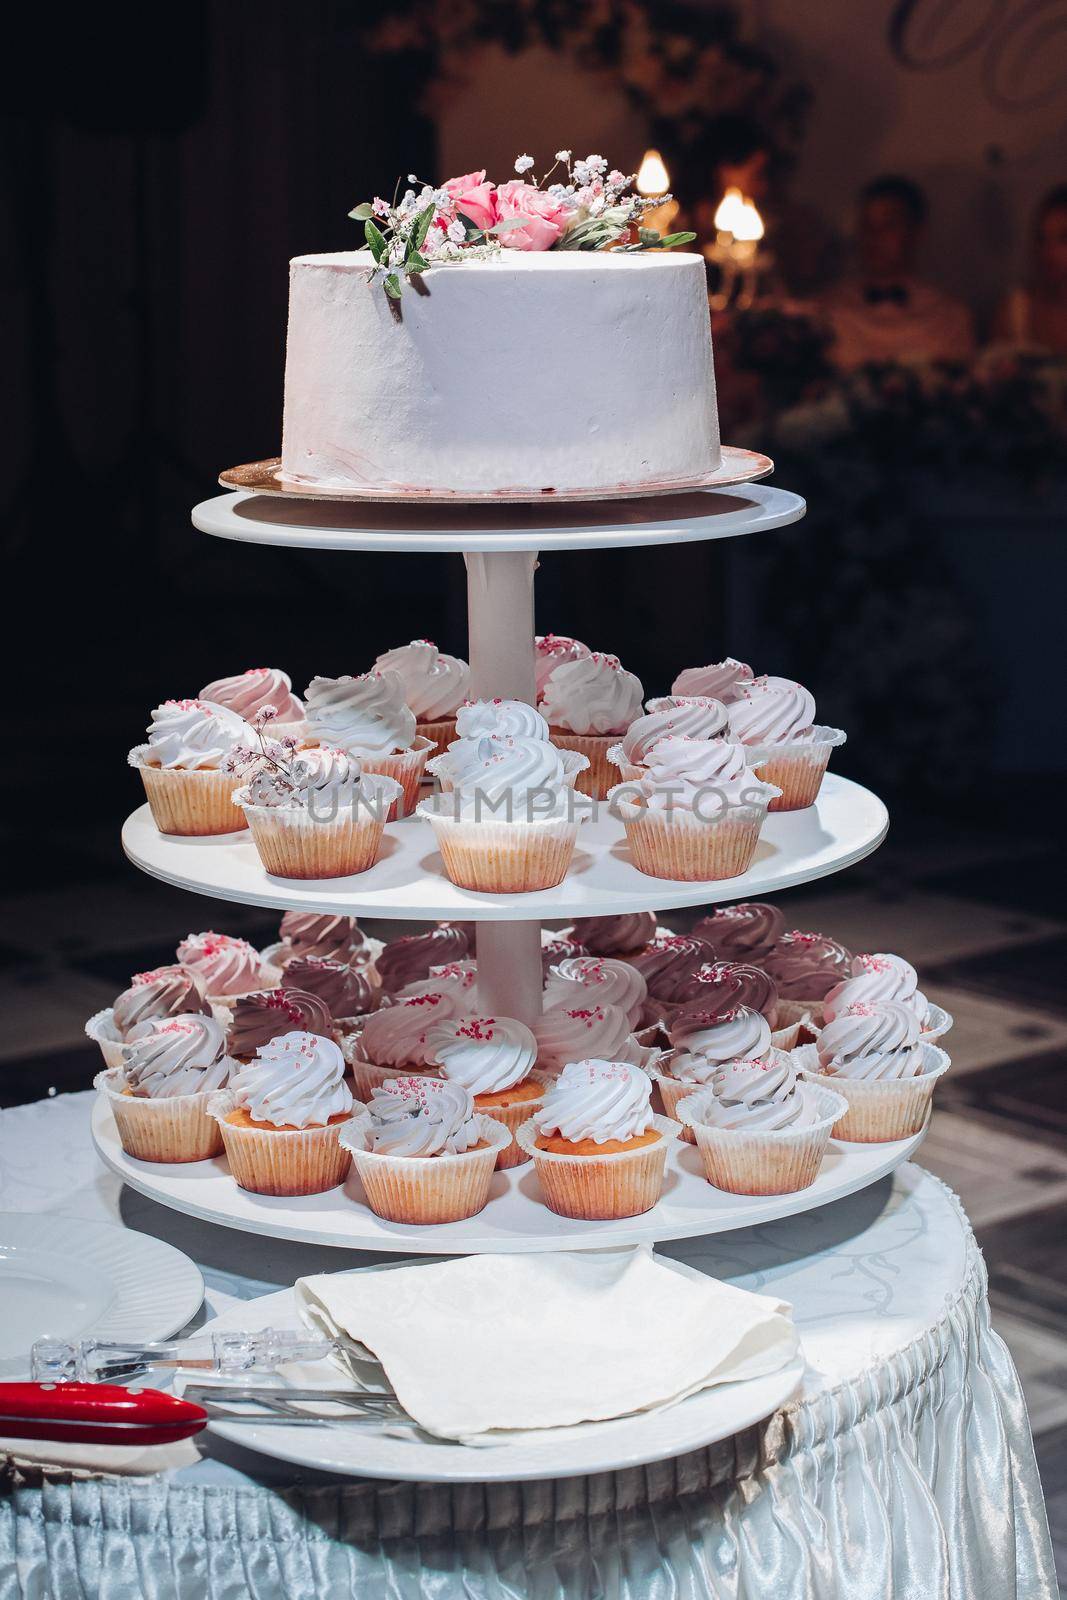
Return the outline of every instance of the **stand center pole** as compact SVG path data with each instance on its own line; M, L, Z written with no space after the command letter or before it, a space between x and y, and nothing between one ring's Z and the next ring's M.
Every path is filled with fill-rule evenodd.
M534 640L534 577L538 553L531 551L510 552L469 552L464 555L468 580L468 627L472 698L506 698L535 703Z

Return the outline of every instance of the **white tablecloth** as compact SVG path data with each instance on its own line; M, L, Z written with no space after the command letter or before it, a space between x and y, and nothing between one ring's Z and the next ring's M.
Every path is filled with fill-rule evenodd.
M663 1246L667 1252L751 1289L769 1289L793 1303L809 1367L801 1398L763 1425L713 1447L643 1469L542 1483L473 1485L394 1484L317 1476L206 1439L203 1460L172 1475L145 1480L12 1477L0 1502L0 1600L299 1600L357 1595L363 1600L565 1600L703 1600L1052 1600L1056 1593L1048 1531L1023 1398L1007 1349L989 1326L984 1266L956 1197L920 1168L908 1165L890 1180L819 1211L761 1228ZM186 1219L122 1188L96 1159L88 1138L89 1095L72 1095L0 1113L0 1210L43 1210L114 1220L169 1240L202 1265L211 1309L291 1283L299 1273L362 1264L368 1257L251 1237Z

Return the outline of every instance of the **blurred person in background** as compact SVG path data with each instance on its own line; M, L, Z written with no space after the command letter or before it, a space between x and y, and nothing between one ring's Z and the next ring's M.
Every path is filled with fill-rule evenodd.
M1033 222L1028 282L1010 290L1001 301L994 318L992 341L1040 350L1067 358L1067 183L1050 190L1037 207Z
M821 307L834 335L829 359L842 371L872 363L906 363L968 360L975 346L972 318L966 305L919 277L918 264L927 221L927 201L919 186L907 178L887 175L872 180L860 191L856 230L856 271L822 298Z

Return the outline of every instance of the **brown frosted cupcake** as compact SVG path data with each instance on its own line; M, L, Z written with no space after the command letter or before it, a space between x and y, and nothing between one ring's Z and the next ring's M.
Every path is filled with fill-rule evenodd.
M692 934L709 945L714 961L759 965L775 946L785 930L785 917L776 905L762 902L742 902L716 907L714 911L693 924Z
M254 745L255 733L244 720L221 705L198 699L168 700L153 710L146 743L131 749L128 763L140 772L154 822L161 833L183 836L207 836L242 830L245 826L244 816L231 797L239 782L229 764L235 751Z
M778 993L778 1022L783 1026L790 1022L807 1019L819 1025L822 1019L822 1003L833 988L851 974L852 954L839 942L820 932L793 930L783 934L771 951L762 958L760 964L773 981Z
M227 1037L227 1053L240 1064L247 1065L270 1040L292 1032L308 1032L328 1038L336 1038L335 1026L328 1009L321 999L287 984L285 987L240 996L233 1002Z
M446 1081L459 1083L472 1095L475 1111L501 1124L508 1132L511 1140L498 1156L498 1168L509 1168L529 1159L513 1139L517 1130L542 1104L545 1080L534 1071L539 1047L532 1031L516 1019L469 1015L435 1024L427 1032L426 1041L430 1057Z
M221 1023L211 1016L190 1014L142 1021L133 1028L121 1048L121 1066L99 1073L94 1084L110 1105L123 1149L130 1155L144 1161L181 1163L209 1159L222 1149L218 1130L207 1109L215 1091L226 1084L235 1065L225 1052L225 1035Z
M433 746L430 755L442 752L456 735L456 717L458 709L467 697L470 679L470 667L466 661L439 651L436 645L427 640L416 640L379 655L375 663L376 672L396 672L403 684L405 702L416 717L416 732Z
M371 981L365 970L354 968L330 959L302 956L291 958L284 971L284 985L314 996L321 1001L340 1032L350 1032L370 1012L376 1008L381 998L381 988Z
M576 786L582 793L604 800L619 775L608 754L642 712L643 689L637 676L623 669L617 657L597 651L575 660L565 660L551 671L541 692L540 709L549 726L552 740L559 748L586 756L590 766L577 775Z
M563 936L583 947L576 954L587 954L616 958L627 961L635 961L661 931L667 936L667 930L659 930L655 913L649 910L630 913L577 919L563 931Z

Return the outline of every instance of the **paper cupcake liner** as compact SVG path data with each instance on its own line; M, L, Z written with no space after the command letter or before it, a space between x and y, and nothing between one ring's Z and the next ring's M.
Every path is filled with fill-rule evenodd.
M282 969L267 961L262 962L259 981L251 989L246 983L241 989L231 992L205 992L205 997L219 1022L228 1029L233 1020L233 1007L236 1001L251 993L258 993L279 987L283 981Z
M352 1076L356 1097L361 1102L368 1103L375 1089L381 1088L392 1079L410 1076L440 1077L439 1071L409 1064L380 1066L369 1061L351 1047L352 1039L352 1036L341 1044Z
M497 1159L497 1170L504 1170L527 1163L531 1157L516 1141L515 1136L518 1130L540 1107L543 1101L543 1095L536 1098L527 1098L507 1106L491 1107L475 1106L480 1114L493 1120L506 1129L509 1135L509 1143L500 1152ZM532 1075L546 1086L551 1080L551 1074L536 1072Z
M391 822L411 814L417 805L426 762L434 749L429 739L417 734L414 743L409 750L386 755L371 755L358 751L362 772L382 774L392 778L401 784L402 792L390 805L385 820Z
M537 1130L531 1117L516 1130L515 1140L532 1160L546 1206L558 1214L582 1220L611 1220L641 1214L650 1210L658 1203L662 1190L668 1147L681 1131L678 1123L666 1117L654 1116L653 1125L662 1137L655 1143L627 1151L601 1155L565 1155L539 1149L536 1144Z
M460 887L492 893L530 892L555 887L564 880L572 859L580 821L579 817L510 822L494 819L474 821L437 812L432 802L423 802L417 813L431 823L449 881Z
M119 1069L123 1064L123 1044L114 1022L114 1007L109 1007L95 1014L85 1024L84 1030L88 1038L99 1046L106 1069Z
M179 836L208 836L242 831L247 825L242 810L233 804L231 797L240 782L234 774L212 770L185 770L155 767L144 763L140 748L130 753L130 763L140 772L154 822L161 833Z
M778 787L783 792L770 803L770 811L786 811L802 809L812 805L817 797L833 749L846 741L846 734L841 730L817 726L814 739L786 741L777 745L747 747L748 757L759 779Z
M923 1043L924 1071L920 1076L907 1079L863 1080L851 1079L842 1074L826 1074L819 1071L816 1046L802 1046L792 1052L792 1060L806 1081L830 1086L843 1102L843 1109L833 1127L833 1137L850 1142L879 1143L909 1138L923 1129L930 1107L935 1084L951 1066L947 1053L935 1044Z
M678 1101L677 1113L683 1125L692 1128L708 1182L726 1192L749 1195L768 1195L790 1193L809 1187L816 1179L834 1126L846 1106L841 1096L820 1085L804 1082L797 1092L814 1097L818 1120L803 1127L780 1130L728 1129L709 1125L702 1119L713 1096L709 1089L701 1089Z
M114 1116L121 1144L127 1154L139 1160L164 1163L183 1163L208 1159L221 1153L222 1141L218 1126L207 1109L215 1092L153 1099L125 1094L116 1086L111 1073L106 1071L95 1076L94 1087L106 1097Z
M682 1100L700 1091L701 1086L694 1083L685 1083L672 1077L668 1074L653 1071L651 1075L659 1093L664 1112L666 1116L680 1122L676 1109ZM696 1143L692 1128L682 1122L680 1138L691 1144Z
M954 1023L954 1017L942 1007L930 1002L925 1024L921 1029L921 1037L925 1042L934 1043L950 1031Z
M787 1053L795 1048L798 1042L803 1018L798 1018L783 1026L780 1011L776 1018L779 1025L771 1031L771 1043L773 1047Z
M601 800L605 799L610 788L618 782L617 770L607 753L618 744L619 734L589 735L576 734L556 727L550 727L550 741L560 751L572 751L587 758L589 765L575 774L573 787L579 792Z
M746 806L717 820L705 822L676 810L669 819L664 813L623 803L623 823L629 847L638 870L653 877L681 881L718 881L743 875L752 862L765 813L765 807Z
M237 1104L232 1093L224 1089L210 1096L208 1110L216 1121L231 1173L238 1186L255 1193L278 1196L295 1196L322 1192L343 1183L350 1165L349 1153L338 1142L342 1123L289 1131L239 1127L224 1120ZM352 1115L361 1114L364 1108L358 1102L352 1106Z
M326 879L357 874L368 870L376 860L384 831L384 820L377 820L364 809L344 811L331 821L317 821L303 812L245 804L243 808L255 846L265 870L273 875L291 879Z
M427 752L428 758L444 753L449 743L456 738L456 716L452 716L444 718L429 720L418 719L416 725L416 735L429 741L432 748Z
M822 999L796 1000L779 996L777 1002L777 1022L780 1029L792 1024L800 1025L807 1022L814 1032L820 1030L823 1024Z
M476 1117L484 1148L430 1157L416 1157L387 1154L367 1149L367 1136L372 1125L370 1117L362 1116L344 1125L341 1145L350 1153L371 1211L386 1220L409 1225L430 1225L458 1221L476 1214L485 1207L499 1154L506 1148L510 1137L506 1128L487 1116Z

